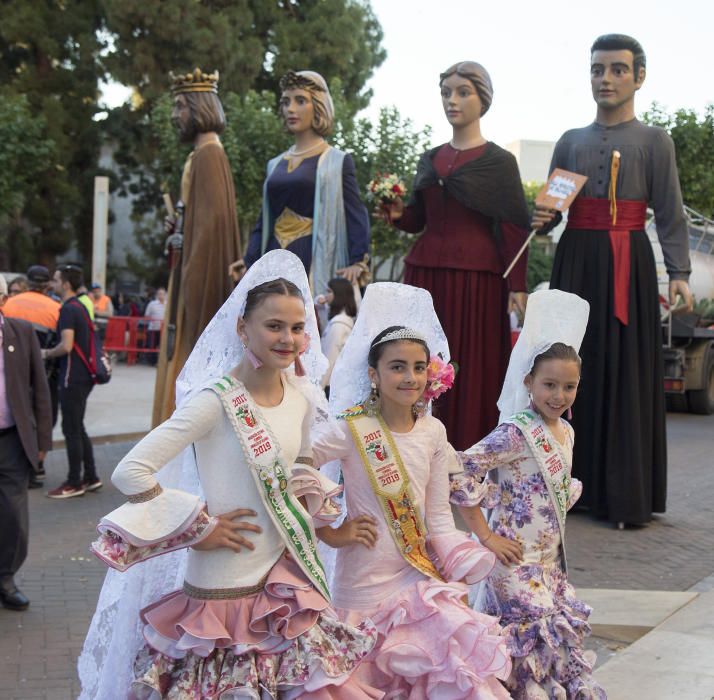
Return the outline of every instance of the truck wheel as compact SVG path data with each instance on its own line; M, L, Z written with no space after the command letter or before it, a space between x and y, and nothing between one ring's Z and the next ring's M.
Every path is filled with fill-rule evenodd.
M666 412L683 413L689 412L689 406L686 393L680 394L676 393L666 394Z
M688 391L687 393L690 411L695 414L710 415L714 413L714 347L710 346L706 354L703 364L702 385L702 389Z

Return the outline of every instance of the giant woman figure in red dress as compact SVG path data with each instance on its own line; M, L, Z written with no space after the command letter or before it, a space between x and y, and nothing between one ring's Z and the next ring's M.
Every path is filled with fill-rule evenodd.
M481 136L480 120L491 105L493 90L490 76L480 64L468 61L456 64L440 75L441 96L446 116L453 129L451 141L423 154L418 165L412 199L406 207L400 200L390 205L388 213L393 223L403 231L422 234L405 258L405 282L428 290L433 296L435 308L448 338L452 357L461 367L455 385L438 403L439 417L446 425L450 441L458 449L465 449L479 440L497 425L499 414L496 404L510 356L509 295L522 310L525 306L527 256L523 255L505 281L502 274L528 235L529 217L517 164L513 155Z

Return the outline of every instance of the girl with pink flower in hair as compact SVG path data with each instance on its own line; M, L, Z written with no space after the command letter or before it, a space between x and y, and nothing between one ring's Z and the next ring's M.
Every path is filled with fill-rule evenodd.
M378 630L377 643L356 672L360 679L386 693L386 698L420 700L435 698L490 700L510 697L499 681L508 677L512 664L495 618L473 611L464 603L468 585L486 577L495 564L495 555L456 529L449 504L449 471L459 468L442 423L428 413L428 402L454 384L454 370L448 363L448 345L426 290L397 284L379 282L368 287L354 328L332 375L330 405L337 422L319 431L312 445L316 466L338 459L344 484L346 519L338 526L318 529L318 536L336 551L334 566L327 551L320 556L331 576L332 599L342 621L350 623L369 617ZM394 322L408 317L409 328Z

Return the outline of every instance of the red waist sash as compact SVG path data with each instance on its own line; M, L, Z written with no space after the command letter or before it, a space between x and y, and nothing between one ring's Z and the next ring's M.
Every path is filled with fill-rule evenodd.
M623 325L627 325L629 320L630 252L630 231L644 230L647 202L635 200L616 200L616 206L611 206L611 202L607 199L578 197L571 206L569 211L567 227L573 229L608 230L613 259L614 314Z

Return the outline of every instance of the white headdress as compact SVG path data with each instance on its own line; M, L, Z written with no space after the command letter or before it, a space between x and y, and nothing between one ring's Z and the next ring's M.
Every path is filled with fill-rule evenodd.
M499 423L505 421L517 412L526 408L529 404L528 392L523 381L532 369L535 358L556 343L563 343L579 351L586 330L589 313L589 303L576 295L558 290L541 290L529 295L524 325L512 352L502 391L497 404L500 411Z
M181 587L186 566L186 550L179 550L138 564L122 574L112 569L107 574L78 665L83 700L112 700L117 697L117 688L128 688L132 679L133 660L143 641L138 611L162 595ZM177 408L212 380L225 374L240 362L244 351L237 335L236 325L245 308L247 295L251 288L280 277L291 281L299 288L306 303L306 331L310 336L310 345L301 358L307 376L299 378L289 369L288 378L308 399L315 408L316 415L326 416L326 401L319 384L328 364L320 349L319 334L308 281L303 264L294 254L284 250L273 250L261 257L247 272L231 295L204 330L176 382ZM164 488L177 488L193 493L200 493L194 451L190 446L159 471L157 477Z
M378 334L390 326L403 326L426 342L432 354L440 354L446 363L450 359L448 342L434 309L431 295L424 289L396 283L382 282L369 285L360 306L359 313L353 329L331 375L330 390L330 413L334 416L368 397L370 390L367 360L371 343ZM404 332L398 332L394 339L403 339Z

